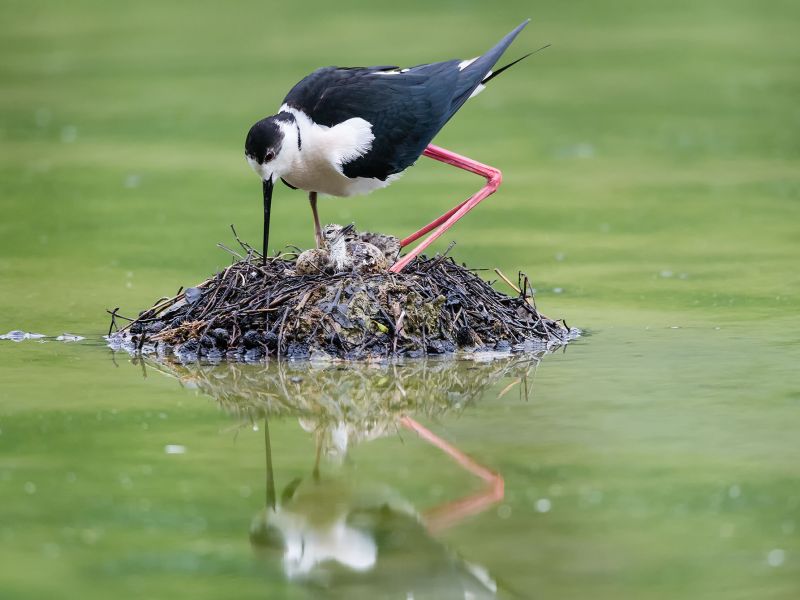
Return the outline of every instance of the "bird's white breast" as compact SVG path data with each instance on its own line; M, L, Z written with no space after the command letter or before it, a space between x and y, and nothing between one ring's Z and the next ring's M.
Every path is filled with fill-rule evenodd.
M281 176L289 184L300 189L336 196L349 196L369 193L374 190L386 186L397 177L392 175L384 181L370 178L349 178L342 173L342 165L363 155L370 150L374 137L371 124L362 118L349 119L333 127L327 127L315 123L302 111L283 105L280 110L293 114L300 133L300 148L292 154L292 159L286 170Z

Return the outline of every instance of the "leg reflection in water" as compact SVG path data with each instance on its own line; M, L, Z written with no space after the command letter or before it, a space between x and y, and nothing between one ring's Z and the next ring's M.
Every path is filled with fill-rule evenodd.
M266 457L267 506L253 519L250 541L268 561L270 556L280 560L284 572L290 580L328 590L336 597L382 597L495 598L497 585L483 567L464 560L436 539L434 535L486 509L503 498L503 480L500 475L481 465L410 417L402 417L398 423L449 456L460 466L486 483L484 490L421 512L390 487L356 485L345 477L320 476L318 460L314 464L311 477L304 481L298 478L289 483L276 499L268 423L264 422ZM325 597L321 590L315 597Z
M456 447L442 439L410 417L405 416L400 421L401 425L417 433L422 439L438 448L453 459L463 468L472 474L480 478L486 483L486 487L478 493L453 501L444 504L425 511L424 518L431 533L437 533L450 527L470 516L481 512L502 500L504 496L504 481L502 476L479 464Z

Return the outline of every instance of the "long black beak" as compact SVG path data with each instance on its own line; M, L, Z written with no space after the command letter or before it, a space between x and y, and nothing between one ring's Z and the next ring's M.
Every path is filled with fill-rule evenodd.
M266 264L268 253L269 231L270 223L271 206L273 187L272 177L262 182L263 192L263 207L264 211L263 232L263 264Z

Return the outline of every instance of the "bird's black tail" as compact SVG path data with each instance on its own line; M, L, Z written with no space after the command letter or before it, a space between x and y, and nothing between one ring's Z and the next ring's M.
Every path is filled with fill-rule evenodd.
M452 101L450 115L454 114L472 94L478 86L483 84L513 64L506 65L496 73L489 74L491 70L516 37L531 20L527 19L506 35L493 47L461 70L459 78L458 89Z
M486 85L489 81L493 79L509 68L520 62L526 58L536 53L549 47L552 44L547 44L534 51L528 53L508 64L492 72L486 77L481 81L481 85Z

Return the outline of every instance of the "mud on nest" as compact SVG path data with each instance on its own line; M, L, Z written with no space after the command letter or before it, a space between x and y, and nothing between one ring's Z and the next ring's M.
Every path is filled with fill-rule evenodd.
M416 258L401 273L348 271L297 274L297 254L285 254L265 260L245 243L246 256L235 254L238 260L218 274L170 298L162 298L135 319L125 319L114 309L108 339L112 346L134 352L154 352L184 361L207 360L259 361L266 357L367 359L486 350L520 352L563 344L578 334L562 321L553 320L538 313L527 277L519 273L518 283L516 296L504 295L469 269L446 256ZM119 329L118 318L129 322Z

